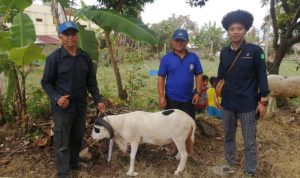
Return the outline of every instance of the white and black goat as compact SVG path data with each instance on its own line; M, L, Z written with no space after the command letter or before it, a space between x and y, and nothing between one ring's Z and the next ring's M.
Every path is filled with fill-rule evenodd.
M126 152L129 144L131 146L130 161L129 169L126 175L131 176L135 176L139 174L134 171L134 163L139 143L147 143L161 146L174 142L177 146L180 162L174 174L177 175L183 171L189 154L191 154L193 147L196 125L193 119L186 113L180 110L174 109L154 113L139 111L124 114L112 115L102 118L97 118L92 133L93 139L100 140L107 138L112 138L123 152Z

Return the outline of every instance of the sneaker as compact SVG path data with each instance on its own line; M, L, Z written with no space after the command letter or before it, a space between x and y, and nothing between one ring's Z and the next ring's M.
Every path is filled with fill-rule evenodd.
M225 160L221 162L220 163L219 165L212 168L213 173L219 175L231 174L235 172L235 170L234 166L231 165Z
M83 162L79 162L75 164L71 164L70 167L70 169L77 170L84 169L82 168L86 168L89 166L85 163Z

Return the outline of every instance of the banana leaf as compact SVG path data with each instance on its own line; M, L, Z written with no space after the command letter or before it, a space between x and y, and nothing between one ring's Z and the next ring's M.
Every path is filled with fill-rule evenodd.
M14 17L12 26L11 27L11 33L12 41L11 43L13 47L22 47L34 42L36 39L36 35L33 23L29 16L28 15L23 13L20 13Z
M32 4L32 0L1 0L0 3L0 12L5 12L12 9L15 9L19 11L23 11L26 8Z
M127 34L136 40L140 41L144 41L152 45L157 44L158 41L154 33L144 25L142 21L133 17L125 15L121 15L111 10L93 10L86 8L80 10L76 13L77 17L82 15L96 24L102 28L108 30L113 30L118 32L122 32Z
M27 65L32 63L35 60L41 60L45 59L45 55L42 53L42 49L38 46L34 44L30 44L28 45L23 47L17 48L13 48L9 53L9 58L13 61L14 61L16 65L21 66Z
M4 51L7 51L11 49L11 46L9 38L10 38L10 33L8 32L0 32L0 53Z
M97 69L97 65L99 56L98 47L98 42L95 35L95 32L86 30L78 23L77 22L78 31L79 29L78 36L78 46L86 52L91 56L93 61L95 71Z

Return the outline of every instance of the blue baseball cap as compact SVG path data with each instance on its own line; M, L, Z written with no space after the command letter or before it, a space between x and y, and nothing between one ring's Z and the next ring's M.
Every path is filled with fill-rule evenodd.
M58 32L60 33L64 33L63 32L69 29L73 29L77 31L78 31L78 29L75 23L70 21L67 21L63 23L59 26Z
M188 41L189 40L187 30L183 29L177 29L173 34L173 40L180 39L186 41Z

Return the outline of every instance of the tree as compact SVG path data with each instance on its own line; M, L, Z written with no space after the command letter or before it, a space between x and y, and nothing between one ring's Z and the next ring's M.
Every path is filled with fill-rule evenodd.
M30 124L30 117L28 116L26 94L26 78L33 69L32 61L42 59L46 58L42 53L42 49L38 46L34 44L36 38L35 31L32 20L30 18L27 14L22 13L25 8L32 4L30 0L19 2L7 0L3 0L0 4L0 13L7 17L11 13L12 9L17 15L13 16L12 24L8 31L0 31L0 60L1 66L6 66L0 68L0 72L4 72L8 78L9 82L8 87L6 93L6 100L10 102L13 98L13 107L14 115L15 119L21 123L23 127L27 132Z
M300 22L298 21L300 14L300 4L299 0L263 0L264 5L270 3L270 15L272 23L273 33L274 36L273 41L273 46L275 53L273 60L267 61L267 69L270 74L278 74L280 65L283 59L293 45L300 42L300 35L299 31L300 27Z
M186 2L190 4L190 6L195 7L199 6L200 7L204 6L208 0L189 0Z
M154 24L149 28L151 29L157 34L159 41L159 48L166 52L167 49L170 49L170 45L168 48L167 44L169 44L171 40L172 36L172 32L173 33L175 29L180 28L184 28L188 30L190 39L193 39L198 30L197 23L191 20L190 20L189 16L185 16L181 15L177 16L175 14L171 14L173 15L166 20L164 20L156 24Z
M278 74L280 65L283 59L293 45L300 42L300 32L299 34L300 26L299 18L300 14L300 4L299 0L262 0L262 5L268 5L269 3L270 9L270 14L274 38L273 37L274 59L266 61L267 69L270 74ZM207 0L189 0L190 6L203 6Z
M207 24L206 22L201 28L199 32L197 33L193 42L197 47L202 48L207 52L211 53L210 54L210 56L214 54L218 51L219 51L222 46L223 36L224 32L221 27L217 27L215 21L213 24L210 22Z
M250 31L247 32L246 37L246 41L250 43L259 44L260 40L259 37L259 30L257 28L253 27Z
M96 0L99 2L99 6L102 8L108 9L112 9L116 11L121 14L125 14L128 15L135 17L139 17L140 13L141 12L142 12L144 7L146 3L152 3L155 1L153 0L114 0Z

